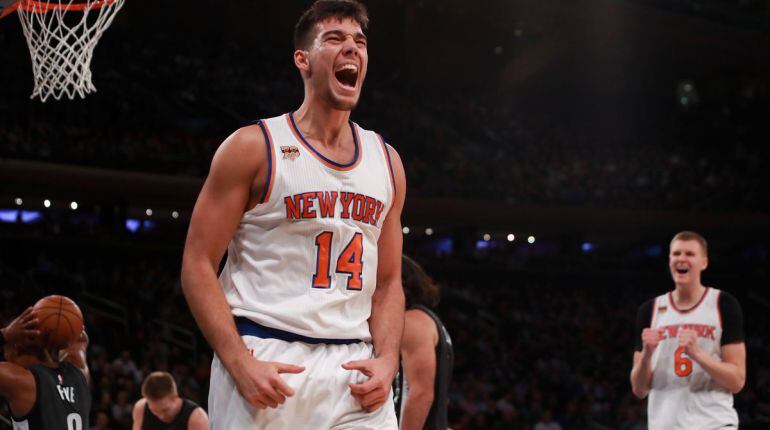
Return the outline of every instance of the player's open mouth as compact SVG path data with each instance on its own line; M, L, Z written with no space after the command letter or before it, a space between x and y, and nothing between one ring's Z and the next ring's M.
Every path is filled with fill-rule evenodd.
M689 269L687 268L682 267L678 267L674 270L679 274L685 274L689 272Z
M351 89L355 88L357 82L358 72L358 66L354 64L344 64L336 69L334 74L336 78L343 86Z

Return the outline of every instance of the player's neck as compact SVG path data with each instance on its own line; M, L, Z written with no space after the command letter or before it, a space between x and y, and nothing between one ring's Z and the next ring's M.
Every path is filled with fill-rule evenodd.
M699 282L688 284L676 284L676 287L672 295L675 303L680 308L686 309L696 304L702 297L706 289L706 287Z
M315 102L306 98L302 105L293 114L294 120L297 126L306 138L310 138L323 145L330 148L338 148L345 142L345 138L349 129L348 123L350 115L350 111L343 111L332 108L320 102Z

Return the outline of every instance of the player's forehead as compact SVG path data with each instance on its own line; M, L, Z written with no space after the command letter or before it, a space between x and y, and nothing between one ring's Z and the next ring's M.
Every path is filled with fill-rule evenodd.
M672 241L670 247L670 252L694 252L698 254L702 254L702 248L699 242L695 240L687 240L677 239Z
M320 38L331 33L341 33L346 35L348 34L361 37L366 37L359 23L354 18L346 18L328 17L316 23L316 38Z

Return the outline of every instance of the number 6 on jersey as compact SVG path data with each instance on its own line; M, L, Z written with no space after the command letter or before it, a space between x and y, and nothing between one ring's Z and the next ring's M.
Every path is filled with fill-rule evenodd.
M337 259L335 272L348 275L346 290L362 290L362 273L363 265L362 261L363 247L363 242L362 233L357 232L341 253ZM326 289L331 288L331 270L330 266L331 256L331 245L333 237L333 232L325 231L316 236L315 241L315 245L317 249L317 257L316 268L313 278L312 287L317 288Z

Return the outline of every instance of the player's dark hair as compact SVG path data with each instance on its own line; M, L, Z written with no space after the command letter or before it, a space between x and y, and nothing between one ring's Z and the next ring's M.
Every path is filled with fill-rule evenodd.
M425 271L420 265L408 256L402 255L402 282L404 290L406 303L406 307L409 308L416 305L420 305L432 308L438 304L440 298L438 285Z
M142 396L151 400L159 400L163 398L176 393L176 385L173 376L166 372L157 371L151 373L147 376L142 384L141 389Z
M316 24L330 18L334 18L338 20L347 19L351 19L357 22L360 26L362 30L367 31L369 21L367 8L356 0L316 0L302 15L295 26L294 33L294 47L298 50L307 50L311 44L316 35Z
M686 241L695 241L699 243L704 253L704 257L708 257L708 248L706 239L701 235L695 232L691 231L681 231L675 235L671 241L672 244L675 240Z

